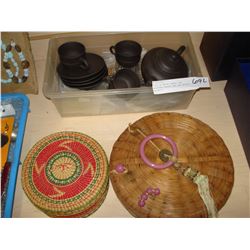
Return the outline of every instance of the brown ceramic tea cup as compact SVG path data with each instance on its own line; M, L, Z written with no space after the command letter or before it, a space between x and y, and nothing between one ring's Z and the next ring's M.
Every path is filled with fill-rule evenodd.
M59 59L60 57L60 62L65 66L71 67L75 67L79 66L84 69L86 69L88 68L88 64L86 58L86 51L85 47L82 43L76 42L67 42L63 44L58 48Z
M126 68L130 68L136 66L140 60L141 56L142 48L140 44L135 41L129 40L124 40L119 42L115 45L110 47L110 52L115 55L116 61L122 66Z

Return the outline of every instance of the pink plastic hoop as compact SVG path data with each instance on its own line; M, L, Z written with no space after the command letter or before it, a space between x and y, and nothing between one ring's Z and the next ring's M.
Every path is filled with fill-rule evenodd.
M142 159L148 166L153 168L156 169L162 169L167 168L174 164L174 162L170 160L163 164L156 164L152 162L146 157L144 147L145 149L145 146L149 140L159 138L164 140L169 143L172 149L172 153L174 157L176 157L178 156L178 152L176 144L173 140L168 137L165 136L160 134L152 134L148 136L141 142L140 147L140 155Z

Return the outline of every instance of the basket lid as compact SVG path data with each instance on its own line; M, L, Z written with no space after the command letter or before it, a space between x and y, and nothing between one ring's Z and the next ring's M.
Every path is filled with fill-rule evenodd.
M151 115L143 117L131 125L132 128L139 128L143 133L132 134L128 128L123 132L115 143L112 150L110 162L110 176L114 190L122 203L131 214L137 217L206 217L208 216L206 207L198 191L197 185L186 177L176 171L175 167L170 167L162 169L155 169L150 167L142 160L139 150L141 144L144 139L143 135L160 134L169 137L176 143L178 150L178 161L185 166L190 166L194 169L198 170L202 175L208 175L210 192L218 211L221 209L226 202L232 190L234 179L234 174L233 163L229 152L221 137L211 128L201 121L190 116L177 113L156 113ZM159 164L163 164L159 154L160 153L149 143L145 145L145 153L150 161ZM161 139L154 139L151 141L161 149L172 150L168 143ZM149 187L150 192L156 191L158 195L147 196L143 196ZM143 204L139 203L143 200Z
M97 205L101 205L107 192L108 186L108 162L104 151L100 145L92 138L84 134L76 132L58 132L45 137L36 143L28 153L22 167L22 185L26 194L33 204L39 208L48 215L52 217L57 217L86 216L90 214L97 209Z

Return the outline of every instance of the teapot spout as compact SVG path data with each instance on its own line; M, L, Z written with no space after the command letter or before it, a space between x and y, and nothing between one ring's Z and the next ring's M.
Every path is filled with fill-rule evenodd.
M179 47L179 49L175 52L180 55L184 52L184 50L187 48L185 46L183 46Z

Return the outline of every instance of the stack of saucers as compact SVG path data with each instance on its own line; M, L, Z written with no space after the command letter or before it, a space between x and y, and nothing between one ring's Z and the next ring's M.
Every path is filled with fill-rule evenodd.
M105 62L102 57L96 54L92 53L85 53L85 47L83 44L76 42L67 42L59 47L58 51L60 62L57 68L57 71L62 81L66 86L85 90L92 89L98 86L108 74L108 70Z

